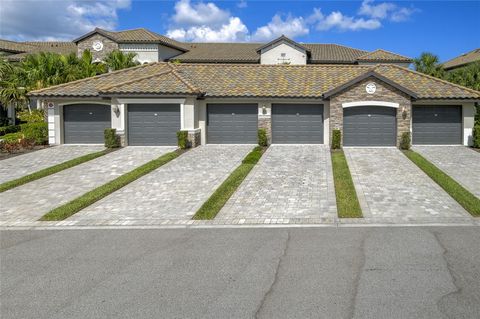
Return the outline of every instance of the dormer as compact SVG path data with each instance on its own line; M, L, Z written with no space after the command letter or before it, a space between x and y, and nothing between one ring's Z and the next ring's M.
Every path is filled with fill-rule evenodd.
M260 54L260 64L278 64L299 65L303 65L307 64L307 59L311 52L307 48L283 35L282 36L258 48L256 52Z

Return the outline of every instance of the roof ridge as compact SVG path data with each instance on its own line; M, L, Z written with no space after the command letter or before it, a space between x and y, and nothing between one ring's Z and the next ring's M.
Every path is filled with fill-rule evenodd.
M412 60L412 58L396 53L391 51L379 48L365 54L357 58L357 59L361 59L367 56L379 51L393 55L398 56L405 59ZM380 60L382 59L378 59L376 60Z
M438 82L454 86L461 89L466 90L479 95L480 97L480 91L475 90L455 83L451 82L438 78L407 68L394 64L378 64L374 67L386 66L387 67L393 67L421 76L434 80Z
M185 66L189 67L194 66L219 66L242 67L252 67L265 68L278 67L301 68L325 68L329 67L344 68L369 68L373 67L369 65L345 64L332 63L330 64L309 64L301 65L279 64L260 64L238 63L191 63L185 62L187 63L180 63L179 65L180 67Z
M200 89L197 88L188 81L181 76L177 71L175 66L173 64L169 63L166 64L170 67L170 68L173 74L183 83L191 90L194 92L200 92Z
M32 91L28 92L31 93L36 93L34 94L40 93L53 88L63 87L71 84L84 82L92 79L96 79L105 77L124 72L127 72L136 69L138 69L151 66L158 64L164 63L166 62L151 62L153 63L144 64L137 66L136 66L129 68L118 70L102 74L97 75L92 77L88 77L81 79L52 86Z
M122 82L111 85L100 86L96 87L100 90L108 90L112 88L124 85L130 84L154 77L164 75L172 72L171 70L168 70L152 74L145 76Z

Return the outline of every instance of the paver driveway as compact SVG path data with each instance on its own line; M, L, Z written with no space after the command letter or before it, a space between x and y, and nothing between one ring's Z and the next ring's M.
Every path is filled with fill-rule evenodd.
M452 198L412 162L396 148L345 148L345 152L362 210L365 218L377 219L381 222L422 222L437 223L472 220L470 215Z
M54 165L91 153L97 152L103 150L105 147L98 145L61 145L13 157L2 160L0 160L0 183L2 183L25 176Z
M268 221L274 219L283 219L289 222L293 219L309 219L336 218L335 197L329 148L324 145L272 145L239 188L216 217L216 219L228 219L233 220L244 219L248 221L252 219L263 219Z
M474 151L463 146L414 146L414 150L416 151L430 161L439 168L475 195L480 198L480 153Z
M253 147L252 145L209 145L198 147L184 154L156 170L121 189L69 218L69 221L88 222L97 224L103 220L108 221L148 220L171 219L190 219L200 207L239 164L242 160Z
M82 164L49 176L7 191L0 194L0 221L4 222L27 221L36 220L52 209L57 207L137 167L166 153L175 149L175 147L127 147Z

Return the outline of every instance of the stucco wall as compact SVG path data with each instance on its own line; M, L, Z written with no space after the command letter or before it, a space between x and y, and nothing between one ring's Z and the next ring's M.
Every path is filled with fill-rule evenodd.
M342 103L365 101L378 101L398 103L399 107L397 110L397 146L399 143L402 133L411 131L411 101L409 96L395 88L375 78L368 78L335 95L330 98L330 134L333 129L339 129L343 132L343 110ZM371 82L375 83L376 87L376 90L374 94L367 93L365 89L366 84Z
M130 52L136 54L135 60L143 64L143 63L158 62L158 44L139 44L127 43L125 44L119 44L119 49L123 52Z
M171 48L163 45L159 45L158 48L158 61L165 61L183 53L182 51Z
M261 51L261 64L283 64L283 63L295 65L302 65L306 64L307 58L306 53L304 50L295 47L286 43L281 43L275 46L266 48ZM286 57L282 57L282 53L284 53Z
M87 49L91 51L93 56L94 61L97 60L103 60L110 52L119 48L117 43L99 34L94 34L89 37L78 42L77 47L77 56L81 56L84 50ZM92 46L95 41L101 41L103 44L103 48L101 51L97 51L93 50Z

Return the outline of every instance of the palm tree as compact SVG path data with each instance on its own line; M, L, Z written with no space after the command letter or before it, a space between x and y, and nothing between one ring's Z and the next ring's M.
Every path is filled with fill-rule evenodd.
M84 50L81 57L77 60L78 62L78 69L79 73L77 75L78 79L95 76L106 72L106 68L104 64L97 62L93 62L93 56L90 50Z
M114 50L108 54L104 61L110 71L113 71L127 68L135 66L140 64L139 62L135 60L136 54L131 52L125 53L118 50Z
M442 78L444 74L443 66L440 64L438 56L428 52L425 52L420 55L420 57L414 60L414 64L415 70L425 74L437 77Z

